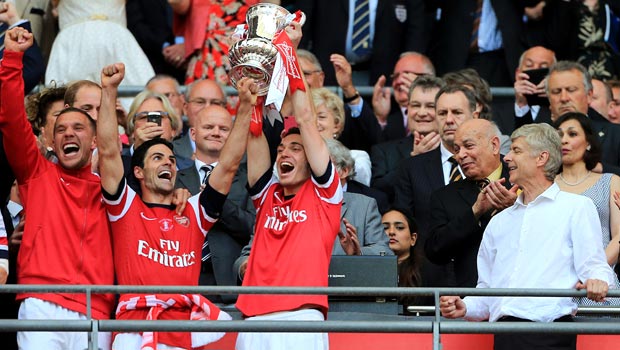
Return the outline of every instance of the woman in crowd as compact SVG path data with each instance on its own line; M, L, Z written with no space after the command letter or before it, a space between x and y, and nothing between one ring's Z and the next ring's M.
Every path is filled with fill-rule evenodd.
M382 215L382 221L385 233L389 239L389 247L397 257L398 261L398 287L417 287L422 285L420 274L420 262L414 248L417 240L417 226L415 220L407 211L402 209L392 208ZM403 305L404 310L404 314L408 314L407 307L410 305L420 305L421 297L410 296L401 298L399 302Z
M154 75L154 71L148 59L133 36L126 27L125 0L86 1L78 0L53 0L52 2L58 15L60 31L54 42L50 56L45 77L46 82L56 81L62 83L83 79L94 81L99 81L101 68L113 62L123 62L127 68L123 84L144 86L150 78Z
M599 164L601 156L601 149L596 136L593 132L588 117L580 113L567 113L561 117L554 123L562 139L562 166L561 171L556 177L555 181L561 190L586 196L592 199L597 209L602 227L601 236L608 262L613 268L617 262L620 249L620 210L614 203L612 193L620 190L620 177L609 173L601 174L592 171ZM587 304L594 303L583 297L579 303ZM619 286L618 279L615 286Z
M326 139L338 139L344 129L345 122L344 105L342 99L332 92L325 88L316 88L312 90L312 95L317 115L317 122L320 134ZM355 161L355 175L353 179L368 186L370 185L371 171L371 164L369 155L365 151L357 150L351 150L351 155Z

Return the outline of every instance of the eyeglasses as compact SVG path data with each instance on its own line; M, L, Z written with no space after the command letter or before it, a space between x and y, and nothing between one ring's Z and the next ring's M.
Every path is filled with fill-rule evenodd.
M188 101L190 104L194 104L202 108L203 107L210 105L217 105L222 107L226 107L226 101L224 100L216 99L212 99L196 98Z
M139 121L144 120L150 115L160 115L161 117L165 117L170 118L169 113L164 111L144 111L135 114L135 121Z
M322 72L322 70L315 70L311 71L302 71L305 77L309 76L313 74Z

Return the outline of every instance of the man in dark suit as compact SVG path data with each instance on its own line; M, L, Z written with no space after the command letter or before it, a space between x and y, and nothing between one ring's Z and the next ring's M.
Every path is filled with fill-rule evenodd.
M420 76L412 83L408 100L408 127L410 131L410 135L399 139L378 144L373 147L371 152L372 172L372 186L388 194L390 201L394 200L394 188L396 171L402 160L427 152L439 146L440 140L435 119L435 94L445 85L442 79L432 76Z
M148 58L156 74L167 74L174 77L179 82L183 82L185 77L185 71L181 66L182 60L171 62L167 61L163 53L164 47L175 46L175 37L172 28L172 10L167 0L127 0L126 4L127 26L128 30L133 34L140 46ZM180 44L181 50L182 53L182 44Z
M391 89L385 87L387 80L385 76L381 76L374 85L372 104L375 115L380 124L383 129L380 140L387 141L402 138L408 135L407 110L409 99L410 86L419 75L428 75L435 76L435 69L429 58L422 54L415 52L404 52L400 57L395 66L391 78L392 81L393 99Z
M524 51L520 58L518 67L515 73L516 79L514 85L515 94L514 111L514 125L513 129L517 129L523 125L533 123L551 123L551 119L550 112L546 105L534 105L530 106L526 96L536 95L545 93L545 83L544 79L537 84L530 81L530 76L525 71L534 69L549 68L557 61L554 52L541 46L537 46Z
M455 157L466 178L449 184L433 193L431 199L431 225L430 234L425 244L425 253L429 260L438 264L454 263L456 286L463 287L475 287L477 282L477 267L476 260L481 239L485 228L491 218L496 212L515 203L517 186L509 190L508 167L502 163L500 153L500 133L498 127L490 121L482 119L473 119L465 122L458 127L455 138Z
M211 229L206 238L211 254L209 258L203 257L199 285L237 285L237 278L232 269L233 264L238 257L242 249L249 241L252 232L255 219L255 210L245 186L247 179L247 164L243 162L234 178L219 220ZM188 189L192 195L199 193L211 169L217 164L221 151L233 126L232 117L226 109L217 105L210 105L198 112L194 120L195 126L189 129L190 136L196 145L195 164L178 172L175 187ZM208 295L209 299L215 302L234 303L237 295Z
M204 107L212 105L217 105L222 107L226 107L226 96L223 90L215 81L209 79L205 79L194 82L187 87L185 98L184 113L187 117L188 126L193 127L197 115ZM180 156L184 158L191 159L195 150L195 142L191 139L189 132L185 132L173 141L175 155Z
M436 26L436 44L432 56L434 62L440 75L468 67L474 68L492 86L510 86L514 80L514 72L518 64L519 57L525 48L522 42L522 33L524 6L533 1L513 0L482 0L478 1L446 0L426 1L428 7L441 9L441 16Z
M593 89L591 77L586 68L578 63L570 61L559 61L550 70L547 80L546 92L550 103L551 120L555 121L563 114L570 112L576 112L587 114L591 121L594 133L598 135L602 150L601 164L595 167L593 171L602 172L612 172L620 175L620 126L611 123L588 105L592 100Z
M418 240L417 247L424 247L430 231L431 209L429 205L432 192L450 183L452 172L461 172L451 159L454 153L454 135L458 127L464 122L479 117L474 91L459 85L441 87L436 97L436 121L441 140L440 146L431 151L404 160L399 167L396 178L394 206L411 210L418 224ZM435 265L425 258L422 273L422 278L426 286L454 286L454 268L450 265Z
M376 1L374 10L371 5L369 10L372 14L368 18L370 33L368 45L369 51L360 57L352 48L352 38L355 0L338 0L333 2L318 0L297 1L298 7L306 14L307 19L302 40L300 46L315 53L325 70L326 85L336 85L336 79L333 67L330 63L330 55L335 53L345 56L353 65L353 69L359 71L369 71L369 80L363 83L372 84L381 76L388 74L398 59L398 55L402 52L409 51L426 52L427 39L424 23L424 4L422 0L396 0Z

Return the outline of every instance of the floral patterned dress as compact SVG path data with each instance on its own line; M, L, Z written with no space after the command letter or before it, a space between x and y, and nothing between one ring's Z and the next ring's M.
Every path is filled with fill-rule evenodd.
M587 67L591 75L595 78L603 80L618 79L620 76L618 68L618 57L610 45L606 42L604 37L606 22L605 8L599 3L592 11L586 6L582 4L580 8L578 42L578 57L577 61Z
M196 80L208 78L216 81L222 85L230 85L228 74L231 68L227 55L229 48L232 43L231 36L237 25L245 23L245 19L246 13L249 7L259 2L259 0L211 0L211 4L206 15L208 16L207 25L202 49L198 51L190 58L185 83L188 84Z

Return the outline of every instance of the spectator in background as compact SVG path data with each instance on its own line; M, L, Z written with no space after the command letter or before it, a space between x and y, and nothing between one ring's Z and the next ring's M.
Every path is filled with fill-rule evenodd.
M64 96L65 107L73 107L78 108L86 112L95 120L97 120L99 111L101 95L101 88L99 84L89 80L77 80L68 85Z
M52 45L58 31L57 19L52 10L52 0L14 0L17 12L24 19L30 22L33 34L42 54L44 64L47 63ZM43 75L44 66L41 69Z
M345 118L343 104L342 100L335 94L325 88L311 89L312 99L317 115L317 124L319 132L324 139L338 139L345 127ZM351 150L350 153L355 161L354 179L367 186L370 186L371 170L370 156L365 151L357 150Z
M74 0L54 0L53 2L57 7L60 31L54 42L48 63L45 78L46 83L53 81L60 83L66 83L79 79L86 79L97 82L100 78L100 68L112 62L124 62L127 67L127 76L122 84L144 86L150 77L154 75L153 69L146 56L134 38L126 27L125 1L119 0L102 2Z
M447 85L460 85L470 89L474 92L477 105L478 117L482 119L494 120L495 116L491 107L493 98L490 87L487 81L480 76L473 68L466 68L458 71L445 74L443 78ZM500 134L501 149L501 153L504 154L508 153L510 146L510 138L508 135ZM500 120L507 119L499 117Z
M336 140L326 140L332 156L332 161L337 165L339 176L342 182L343 191L362 194L371 197L375 199L380 213L384 213L388 208L389 202L387 195L381 191L380 191L354 180L355 160L351 155L350 150Z
M372 102L373 110L377 119L383 130L380 140L387 141L401 138L408 135L408 131L407 106L409 102L410 86L417 77L423 75L435 75L435 69L430 59L424 55L416 52L404 52L400 57L394 67L391 77L392 85L392 89L385 87L387 79L382 75L374 85Z
M162 94L168 99L175 112L178 119L178 124L183 127L178 128L176 136L181 134L185 135L187 131L183 119L184 112L183 110L185 101L184 96L181 92L179 84L172 76L163 74L158 74L150 79L146 85L146 89Z
M386 1L369 1L365 10L355 8L358 3L354 0L345 0L339 7L329 2L318 0L298 0L297 5L307 16L301 46L315 53L325 70L326 85L336 85L337 79L335 72L330 63L332 54L343 55L352 65L355 85L371 85L381 76L387 76L397 61L400 53L410 51L425 53L428 37L425 32L424 0Z
M175 35L184 37L184 54L173 57L167 57L168 60L172 59L176 62L188 62L185 84L189 84L197 80L210 79L224 86L229 84L228 72L231 68L228 59L228 51L232 43L231 36L237 25L245 23L247 8L262 1L257 0L235 0L223 2L192 0L182 0L169 2L174 13L173 30Z
M382 221L385 234L389 239L389 246L393 253L397 256L398 262L398 287L420 287L423 285L421 280L420 267L421 259L414 248L417 241L417 226L413 216L403 209L391 208L382 216ZM414 297L401 297L399 303L403 305L403 309L405 315L410 314L406 308L411 305L421 305L420 297L412 296Z
M431 56L439 74L443 74L465 68L474 68L491 86L511 86L514 80L514 72L518 65L519 57L524 50L522 39L524 5L522 0L509 0L499 1L483 0L473 1L451 0L427 1L428 7L441 9L441 13L436 29L437 42Z
M592 98L589 106L596 111L603 117L611 122L609 115L609 111L611 110L613 99L612 91L610 86L604 82L598 79L592 79Z
M172 29L172 8L167 0L126 0L127 28L131 32L149 60L156 74L163 74L171 76L177 83L184 82L185 76L184 60L175 60L174 58L180 54L184 55L184 45L182 42L178 43Z
M337 54L332 54L330 58L335 70L338 85L343 91L344 110L345 120L344 127L338 139L346 146L351 149L358 149L363 151L370 152L371 147L379 141L381 129L377 121L369 104L367 104L356 89L351 77L352 73L351 66L344 56ZM298 50L298 55L300 67L310 88L319 88L323 87L325 74L322 69L322 67L315 55L308 51L304 50Z
M609 111L609 118L610 122L618 124L620 121L620 81L616 80L610 80L606 82L610 87L612 91L612 102Z
M601 165L594 168L595 172L611 172L620 175L620 127L610 122L589 106L592 96L592 81L590 75L584 66L578 63L569 61L559 61L551 68L546 80L546 91L549 101L552 121L556 120L562 115L569 112L577 112L588 115L592 123L594 134L598 136L602 149Z
M101 198L100 178L91 171L91 153L95 146L95 122L86 112L73 108L64 109L57 118L54 130L54 150L58 157L58 164L51 163L41 155L25 113L23 102L22 56L33 43L32 35L22 28L17 27L8 31L5 36L5 51L0 72L0 96L2 103L0 118L0 130L4 137L4 148L11 150L7 157L20 187L21 200L28 218L18 260L18 284L114 284L114 278L110 232ZM95 319L108 319L112 310L114 301L112 295L93 295L88 305L85 295L56 293L41 294L21 293L16 298L22 301L19 313L19 319L63 319L86 320L88 314ZM88 341L86 332L18 332L19 349L85 349ZM99 348L110 348L110 333L99 333Z
M613 202L613 193L620 190L620 178L616 175L608 173L603 174L593 173L592 169L600 162L601 150L597 138L594 134L589 120L585 114L571 112L563 115L553 124L560 134L562 145L562 166L559 173L555 178L555 182L562 191L583 195L591 199L595 205L601 225L601 239L605 252L607 263L613 268L618 261L620 249L620 210ZM593 302L586 299L580 299L580 305L593 305ZM620 285L616 277L614 285L618 289ZM613 298L617 305L617 299Z
M510 170L510 182L520 187L522 191L514 205L495 215L485 230L478 255L478 288L531 288L586 289L588 298L599 302L604 300L610 285L614 283L613 272L607 263L600 239L601 226L591 199L562 191L552 182L561 164L560 138L555 130L547 124L529 124L513 132L511 151L504 158ZM578 305L568 297L539 298L489 297L475 297L441 296L439 306L443 316L449 318L464 318L471 321L572 322ZM497 334L494 338L494 349L530 349L535 348L576 349L576 334L529 334ZM557 249L541 249L541 247L554 247Z
M490 121L482 119L472 119L464 122L457 128L454 142L455 158L465 178L459 181L455 181L433 192L430 203L431 221L430 235L424 247L427 258L438 265L453 262L457 287L475 287L477 280L477 266L476 259L484 230L494 214L515 203L517 187L511 188L508 178L508 168L502 161L500 150L499 129Z
M332 255L373 255L390 254L387 240L381 229L381 219L376 200L369 194L373 191L366 187L367 193L355 193L349 190L350 181L348 177L353 171L354 160L350 157L349 150L336 140L331 139L326 141L330 154L330 159L335 167L344 192L342 205L340 230L332 251ZM354 187L354 180L350 183Z
M394 195L395 175L398 167L402 160L430 151L438 147L441 139L438 132L435 117L435 95L445 84L441 78L425 75L417 78L411 85L409 89L408 111L407 115L408 121L409 136L375 145L371 150L372 173L371 185L386 193L392 202Z
M544 12L548 26L548 34L550 47L554 50L560 60L569 60L578 62L586 67L591 76L603 80L620 79L620 57L618 53L619 44L618 29L614 22L620 12L620 5L615 1L600 0L582 1L559 1L548 1Z
M51 88L45 89L38 93L30 95L26 98L26 112L33 127L34 133L39 135L39 139L45 151L45 155L47 159L51 159L51 157L55 157L53 141L54 127L57 118L61 110L64 109L64 98L67 88L65 87Z
M213 105L217 105L222 107L226 107L226 97L221 87L213 80L206 79L192 82L187 88L185 93L184 114L187 118L187 128L183 127L181 135L173 141L175 155L190 159L192 158L196 148L195 143L188 132L189 128L195 125L198 112L207 106Z
M555 53L547 48L541 46L537 46L524 51L519 60L519 65L515 73L516 76L514 84L515 95L514 112L514 130L523 125L533 123L551 123L551 118L549 109L547 105L529 105L527 96L538 95L545 95L545 78L541 79L537 84L533 83L530 79L535 77L531 77L525 72L531 70L549 68L556 63Z

